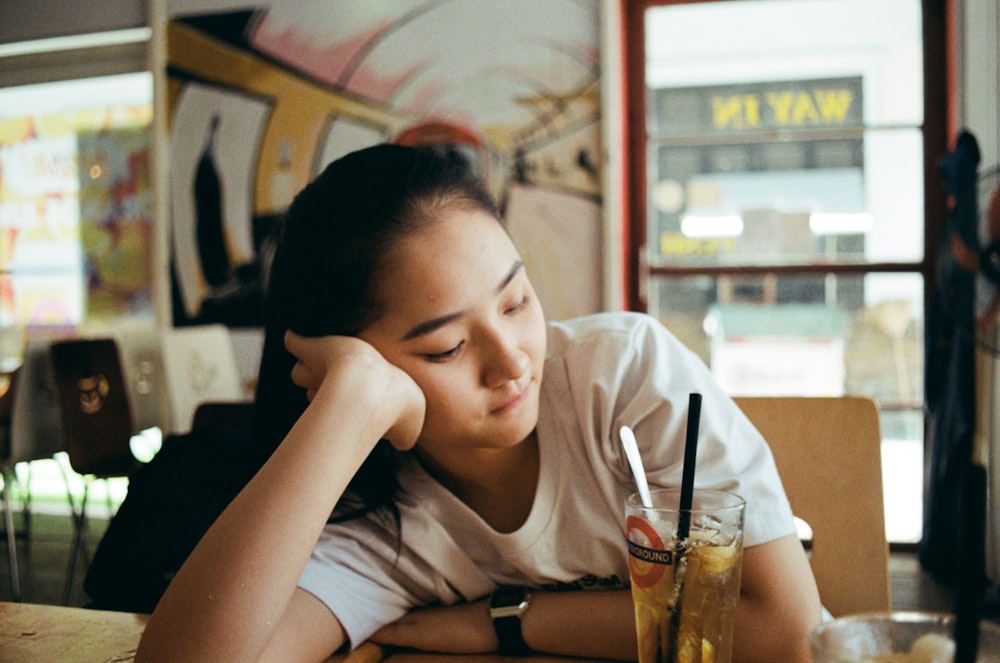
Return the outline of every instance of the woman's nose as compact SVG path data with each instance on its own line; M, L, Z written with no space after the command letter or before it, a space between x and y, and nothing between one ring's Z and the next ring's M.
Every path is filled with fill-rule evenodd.
M488 343L489 348L484 364L484 384L490 388L496 388L512 380L518 380L528 369L530 361L526 353L521 350L515 336L501 333L493 333Z

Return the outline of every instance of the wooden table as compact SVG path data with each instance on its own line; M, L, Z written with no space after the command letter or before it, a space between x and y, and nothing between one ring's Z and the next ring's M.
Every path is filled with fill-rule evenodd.
M108 663L133 660L136 647L148 619L148 615L101 611L58 606L0 602L0 659L6 663L30 663L36 661L52 661Z
M61 663L118 663L132 661L140 638L148 620L148 615L131 613L91 610L82 608L20 603L0 602L0 660L4 663L37 663L43 661L57 661ZM329 663L376 663L384 659L382 648L367 642L348 655L336 655L328 659Z
M82 608L22 603L0 602L0 660L4 663L36 663L40 661L58 661L62 663L121 663L133 661L136 648L148 620L148 615L132 613L93 610ZM586 659L570 659L539 655L523 657L510 657L495 655L446 655L388 651L372 643L365 643L349 654L331 656L326 663L471 663L589 663Z
M384 663L608 663L608 661L578 658L569 658L536 654L528 656L515 657L496 655L453 655L429 653L391 653L384 659Z

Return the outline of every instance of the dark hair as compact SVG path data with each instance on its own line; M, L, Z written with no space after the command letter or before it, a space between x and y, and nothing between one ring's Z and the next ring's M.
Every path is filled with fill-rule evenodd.
M274 254L267 281L265 338L255 401L255 445L263 460L275 450L308 404L303 390L292 383L289 375L296 359L283 347L284 332L289 329L304 336L357 335L382 315L375 294L379 275L385 268L393 245L407 234L440 218L440 212L453 209L480 209L500 220L496 204L477 176L464 163L439 156L423 149L384 144L351 153L333 162L296 196L275 235ZM356 473L342 502L351 506L346 517L338 513L338 521L387 506L395 513L397 452L383 439Z

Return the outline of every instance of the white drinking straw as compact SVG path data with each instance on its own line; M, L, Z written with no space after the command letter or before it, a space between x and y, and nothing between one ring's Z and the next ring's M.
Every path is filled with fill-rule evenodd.
M649 508L653 507L651 496L641 458L635 437L631 429L627 426L622 426L620 430L620 438L642 502L643 506Z

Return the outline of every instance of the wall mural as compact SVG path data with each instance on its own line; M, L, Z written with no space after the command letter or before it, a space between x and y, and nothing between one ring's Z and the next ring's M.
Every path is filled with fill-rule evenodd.
M260 325L261 241L297 191L333 159L361 147L388 141L457 151L475 165L497 197L550 318L563 318L601 309L601 163L598 25L598 0L400 0L386 4L355 0L290 0L231 10L219 1L171 0L167 33L172 217L171 260L175 325L221 322L233 327ZM573 266L573 279L561 278L566 266Z

